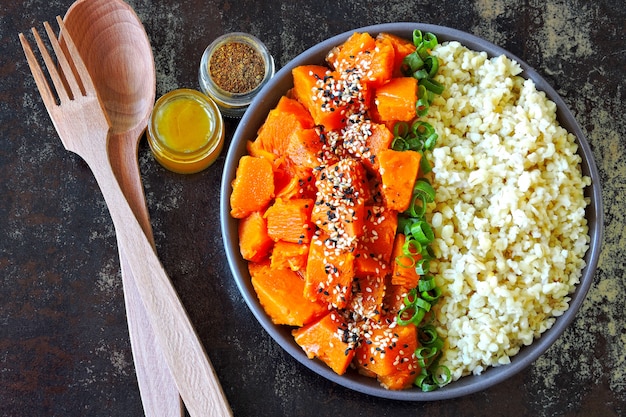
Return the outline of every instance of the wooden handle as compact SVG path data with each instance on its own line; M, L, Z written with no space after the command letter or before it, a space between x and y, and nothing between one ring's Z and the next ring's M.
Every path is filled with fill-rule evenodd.
M109 164L97 158L91 161L87 160L101 189L113 220L119 244L128 261L128 265L134 277L138 292L142 300L154 332L155 337L162 349L164 356L191 417L222 416L232 416L232 412L208 357L181 302L160 262L154 249L146 237L122 192Z
M135 279L129 265L128 257L119 245L120 262L128 327L135 370L145 416L150 417L165 416L180 417L184 416L184 408L175 382L166 361L160 345L157 341L146 311L136 286ZM110 134L108 143L109 157L114 174L127 201L150 243L154 246L152 231L137 159L138 139L143 131L139 124L136 129L120 134Z
M160 345L157 341L155 334L135 283L135 279L130 268L128 258L122 250L120 250L120 259L126 311L134 365L145 417L165 416L180 417L184 416L184 408L176 385Z

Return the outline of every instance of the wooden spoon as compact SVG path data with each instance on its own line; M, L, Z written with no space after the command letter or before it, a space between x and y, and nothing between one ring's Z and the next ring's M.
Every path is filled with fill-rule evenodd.
M152 232L137 160L138 144L145 129L155 100L156 78L151 47L143 26L131 7L119 0L79 0L70 7L64 19L66 29L74 40L91 76L111 123L108 148L111 165L123 192L145 234L154 245ZM141 300L125 254L120 248L120 259L129 332L140 393L146 416L183 416L184 410L178 390L165 360L162 350L158 344L148 317Z

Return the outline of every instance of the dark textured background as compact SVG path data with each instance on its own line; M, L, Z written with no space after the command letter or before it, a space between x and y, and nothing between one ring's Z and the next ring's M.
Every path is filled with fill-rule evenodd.
M626 5L623 0L591 1L575 0L381 1L291 1L131 0L132 5L145 25L157 63L157 96L177 87L197 88L197 71L202 50L217 36L229 31L247 31L264 40L279 66L316 43L340 32L371 24L398 21L414 21L444 25L471 32L505 48L535 67L560 93L577 118L594 151L604 184L606 226L605 243L594 285L573 324L553 346L529 368L500 385L468 397L439 402L409 403L382 400L353 392L322 379L284 353L255 321L231 278L222 245L218 215L220 178L225 152L215 165L199 175L183 176L164 171L152 158L144 139L141 144L140 161L158 252L197 328L236 416L513 416L626 416L626 308L624 262L625 233L626 137L623 98L626 81ZM16 34L65 13L71 0L32 0L0 4L0 412L1 416L138 416L142 414L126 326L117 250L112 223L89 169L80 159L64 150L45 111L23 56ZM229 141L237 124L229 121L227 136Z

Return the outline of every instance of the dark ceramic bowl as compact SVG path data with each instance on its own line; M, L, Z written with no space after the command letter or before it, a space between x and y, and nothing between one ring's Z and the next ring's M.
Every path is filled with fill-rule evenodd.
M518 58L499 47L475 36L457 30L433 25L414 23L390 23L360 28L338 35L316 45L298 56L281 69L255 99L243 117L235 133L227 155L222 179L220 216L224 243L228 260L235 280L246 302L260 323L279 345L296 359L316 373L349 389L384 398L411 401L423 401L447 399L467 395L490 387L510 377L528 366L550 347L575 317L592 283L600 252L603 232L603 210L599 176L590 147L579 126L563 101L551 86L534 70ZM529 346L523 348L512 359L510 364L488 369L478 376L467 376L436 391L425 393L416 388L400 391L390 391L382 388L375 379L362 376L350 370L343 376L338 375L320 361L308 359L303 351L294 341L289 327L274 325L264 311L255 294L246 265L240 254L238 244L237 220L230 217L229 197L239 158L246 153L246 141L255 138L256 133L269 112L292 85L291 69L302 64L323 64L326 53L333 47L345 41L354 31L367 32L373 35L384 31L410 39L414 29L435 33L440 41L457 40L472 50L485 51L491 56L504 54L518 62L524 70L522 76L532 79L536 84L558 107L557 115L561 125L577 137L584 175L591 177L592 183L586 190L585 195L591 200L586 213L591 241L590 247L585 256L586 266L582 273L581 281L571 298L570 307L563 315L557 318L553 326Z

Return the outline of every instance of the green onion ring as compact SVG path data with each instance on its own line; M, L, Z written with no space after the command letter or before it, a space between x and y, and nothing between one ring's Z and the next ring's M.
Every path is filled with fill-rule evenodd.
M396 257L395 260L396 264L403 268L408 268L415 267L416 263L416 259L412 256L407 254L403 254ZM405 264L404 260L408 260L407 264L406 262Z
M419 281L417 289L420 293L425 291L429 291L437 287L435 280L433 276L423 276Z

